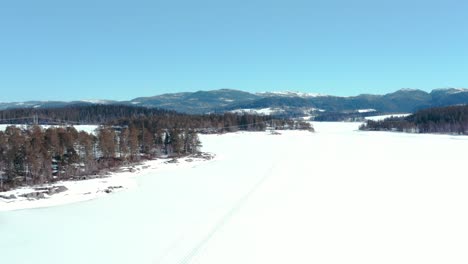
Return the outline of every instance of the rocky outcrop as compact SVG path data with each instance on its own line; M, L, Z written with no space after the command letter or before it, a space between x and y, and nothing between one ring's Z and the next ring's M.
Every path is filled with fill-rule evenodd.
M19 197L23 197L28 199L29 200L35 200L47 198L47 196L51 196L60 193L64 192L68 190L68 188L62 185L57 186L39 187L34 188L34 192L20 194ZM9 194L11 195L0 195L0 199L11 200L19 198L13 194Z
M2 199L9 200L18 198L13 194L9 194L11 195L0 195L0 198Z
M48 191L48 195L52 195L67 191L68 189L68 188L62 185L60 186L55 186L49 189Z
M33 192L31 193L21 194L20 197L24 197L28 199L36 199L34 200L40 199L44 199L45 197L45 196L44 192Z
M116 189L120 189L124 187L122 186L108 186L110 187L106 187L108 188L103 191L106 193L111 193Z
M68 188L62 185L58 185L60 186L41 187L34 188L34 190L41 192L50 196L56 194L67 191L68 189Z

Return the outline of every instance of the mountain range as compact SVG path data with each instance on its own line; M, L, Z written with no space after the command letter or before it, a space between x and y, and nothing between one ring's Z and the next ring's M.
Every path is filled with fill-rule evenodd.
M382 95L363 94L348 97L295 92L274 92L252 93L238 90L228 89L164 94L150 97L140 97L127 101L97 100L87 100L66 102L60 101L36 101L5 103L0 103L0 110L16 108L43 108L62 107L70 105L106 104L111 105L120 104L172 110L184 113L194 113L198 114L246 111L294 116L308 115L312 113L329 112L351 112L372 111L384 113L393 113L410 112L431 107L461 104L468 104L468 89L456 88L433 89L430 93L416 89L401 89L395 92Z

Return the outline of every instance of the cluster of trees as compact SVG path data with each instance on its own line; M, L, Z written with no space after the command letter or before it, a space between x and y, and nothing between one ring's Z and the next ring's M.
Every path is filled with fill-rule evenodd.
M54 124L58 123L83 124L105 124L117 119L128 118L134 118L144 116L165 116L169 117L173 116L182 115L173 111L163 110L163 109L139 107L120 105L102 105L98 104L94 105L80 105L78 104L64 107L52 108L28 108L8 109L0 111L0 123L7 124L30 123L35 121L39 124ZM32 119L36 117L36 121Z
M38 125L32 124L25 128L10 126L3 132L0 131L0 190L6 190L16 186L37 184L66 179L75 179L85 175L94 175L105 169L121 166L127 163L164 156L180 156L196 153L201 145L197 133L222 133L240 131L262 131L268 128L275 129L302 129L313 130L309 123L258 115L226 113L225 114L195 115L180 114L170 111L124 106L109 106L97 105L91 106L70 107L51 109L22 109L1 111L0 116L12 118L33 114L36 118L28 122L42 123L37 119L52 120L59 120L83 124L104 124L94 133L79 132L72 126L50 127L46 129Z
M157 128L182 129L187 129L192 130L198 133L221 133L241 131L263 131L269 128L279 130L295 129L306 130L313 130L312 126L308 122L296 121L289 119L280 119L269 116L246 114L224 113L226 114L194 115L181 115L169 117L167 116L154 116L133 118L121 119L110 122L109 125L116 126L130 126L141 127L145 129L149 129L151 133L158 133Z
M357 112L325 112L321 113L315 117L314 116L314 121L320 121L335 122L340 121L353 122L364 121L366 116L371 116L380 114L380 112L374 111L372 112L365 112L361 113Z
M415 133L419 132L415 124L408 121L403 117L393 117L393 116L383 120L379 120L375 121L371 120L367 120L365 124L361 125L359 128L360 130L371 131L395 131L402 132Z
M130 125L131 122L143 123L144 127L154 127L168 129L178 128L181 129L192 129L204 133L216 133L231 132L240 130L253 131L260 131L264 130L268 127L272 127L276 129L312 129L309 123L305 122L299 122L286 119L262 115L226 113L222 114L194 115L184 114L161 109L119 105L75 105L58 108L34 108L12 109L0 111L0 123L7 124L29 123L46 124L68 123L69 124L93 124L98 125L102 124L113 125Z
M79 178L84 175L94 175L105 169L121 166L130 162L162 156L175 156L192 154L197 152L200 146L200 142L197 135L193 130L179 129L161 130L154 134L148 129L131 125L127 127L118 127L102 126L94 134L78 131L73 127L52 127L45 129L39 126L32 126L24 128L9 125L4 132L0 131L0 190L7 190L13 187L24 185L39 184L59 180Z
M368 122L359 128L362 130L385 131L395 131L417 133L435 133L468 134L468 105L459 105L457 106L432 108L421 110L413 114L406 117L393 117L378 121L366 121Z

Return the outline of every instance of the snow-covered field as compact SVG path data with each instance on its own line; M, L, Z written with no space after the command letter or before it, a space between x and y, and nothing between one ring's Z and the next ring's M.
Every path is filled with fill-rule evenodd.
M365 117L365 119L370 120L376 121L383 120L390 117L405 117L411 115L408 113L404 113L402 114L390 114L386 115L372 116Z
M359 123L313 123L317 133L286 131L279 135L264 133L238 133L222 135L202 135L203 150L218 154L215 161L172 170L143 170L136 180L139 187L90 201L42 209L0 212L0 254L4 263L204 263L373 263L468 263L468 231L468 179L465 173L466 153L468 137L356 131Z
M262 108L260 109L238 109L230 111L230 112L235 113L246 113L255 114L268 115L280 113L285 111L284 110L279 108Z
M170 159L161 159L146 161L141 164L128 167L122 168L117 172L113 172L98 178L76 181L65 181L37 186L21 188L5 192L0 192L0 195L7 197L14 194L15 199L4 199L0 198L0 211L7 211L48 207L68 204L86 201L102 197L117 192L132 189L137 187L136 177L143 173L148 173L150 170L157 174L160 170L177 169L184 167L188 167L195 166L202 162L206 162L206 160L201 158L188 157L178 159L177 163L172 163ZM32 199L23 196L38 191L34 188L49 188L55 186L63 186L68 189L63 192L51 195L46 194L44 199Z
M374 112L377 110L373 109L360 109L356 111L359 113L365 113Z

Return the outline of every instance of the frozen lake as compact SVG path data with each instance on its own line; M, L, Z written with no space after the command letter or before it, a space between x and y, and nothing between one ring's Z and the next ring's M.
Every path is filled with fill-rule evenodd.
M468 137L356 131L358 123L314 123L317 133L290 131L279 136L262 133L243 133L202 136L203 150L216 153L219 159L195 167L149 173L138 178L138 188L90 201L55 207L20 211L0 212L0 258L3 263L47 264L140 263L201 263L206 264L253 263L468 263L468 177L466 168Z

